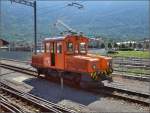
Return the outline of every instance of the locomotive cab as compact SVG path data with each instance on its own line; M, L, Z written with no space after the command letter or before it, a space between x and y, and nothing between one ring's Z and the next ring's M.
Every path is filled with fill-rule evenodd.
M49 38L45 38L44 42L43 40L44 48L44 53L32 56L32 66L35 67L42 67L40 66L47 68L49 67L58 69L63 70L65 69L65 56L81 55L86 55L87 53L87 46L88 39L83 37L75 36L67 36L65 37ZM41 56L42 58L43 56L43 62L42 60Z

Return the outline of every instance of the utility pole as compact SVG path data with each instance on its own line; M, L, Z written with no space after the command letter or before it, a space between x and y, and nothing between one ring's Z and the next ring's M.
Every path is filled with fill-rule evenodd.
M35 0L32 2L28 0L10 0L12 4L12 2L13 2L21 4L32 7L34 10L34 53L37 54L37 12L36 14L37 10L37 6L35 5L37 5L36 0Z
M2 3L1 2L3 1L0 0L0 37L3 37L1 36L2 32L1 30L2 30L1 26L2 28L2 17L1 19L2 15L2 10L1 6L2 8Z
M34 49L34 53L37 54L37 17L36 8L37 10L36 5L36 0L34 2L34 44L35 48Z

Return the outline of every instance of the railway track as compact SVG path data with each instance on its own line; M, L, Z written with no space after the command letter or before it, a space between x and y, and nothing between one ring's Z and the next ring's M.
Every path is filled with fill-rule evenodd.
M5 112L18 113L16 112L20 113L25 112L19 108L4 100L5 99L1 97L2 100L0 102L1 102L1 106L0 111L1 113Z
M140 72L142 73L138 72L127 71L127 68L126 70L118 69L114 69L114 72L120 72L121 74L121 72L133 74L140 75L149 76L150 74L148 73L144 73ZM148 76L147 78L149 78Z
M114 66L112 67L114 67L114 71L117 72L121 73L122 72L128 73L141 75L141 74L145 76L148 76L150 74L147 72L135 72L137 71L134 72L127 69L137 69L135 68L141 69L147 71L150 69L150 67L143 64L139 63L139 65L132 63L128 61L129 62L123 62L125 61L121 62L122 61L118 62L114 62ZM24 64L31 64L28 62L32 62L30 61L22 61L18 60L10 59L1 58L1 61L9 61L16 62ZM31 69L32 71L37 72L35 71ZM150 61L146 62L149 63L149 62ZM25 69L29 70L26 68L25 68ZM127 70L122 70L125 69ZM17 65L16 67L18 67ZM116 66L117 65L119 66ZM123 69L120 69L121 68Z
M16 113L17 112L21 113L32 112L45 112L62 113L76 113L76 112L72 110L55 104L47 101L41 98L35 96L31 94L25 93L17 90L8 85L7 83L3 81L3 83L1 80L0 84L1 88L0 94L1 102L2 103L1 106L2 106L1 109L2 109L1 111Z
M113 85L113 87L110 85L106 86L104 86L104 88L102 90L104 94L115 97L115 98L122 99L126 101L132 102L140 104L147 106L150 106L150 95L148 94L143 93L139 92L131 91L127 89L119 88L117 84L115 88ZM99 93L102 91L94 91Z
M80 88L83 90L88 91L99 94L99 93L103 94L116 98L122 99L126 101L137 103L147 106L149 106L150 104L150 97L149 93L147 94L145 94L141 92L137 92L122 88L118 87L118 85L114 86L113 86L110 84L106 85L108 86L101 87L97 89L86 89ZM36 71L33 71L31 70L18 67L6 64L2 64L2 62L0 66L4 68L5 68L19 72L27 74L34 76L37 76L38 75Z
M115 64L122 65L120 66L127 65L139 67L146 68L144 67L150 68L150 65L145 63L146 64L142 63L137 63L131 62L127 61L129 62L122 61L124 62L121 61L117 61L119 62L112 62ZM148 61L147 63L149 63Z
M120 64L116 65L118 64L114 64L114 66L112 67L117 68L123 67L126 68L138 68L148 70L150 70L150 67L142 66L128 65L130 64L124 65L123 66L120 62Z
M26 68L15 66L2 63L0 63L0 66L4 68L8 69L19 72L30 75L35 76L39 75L37 73L37 71L32 70L28 68Z

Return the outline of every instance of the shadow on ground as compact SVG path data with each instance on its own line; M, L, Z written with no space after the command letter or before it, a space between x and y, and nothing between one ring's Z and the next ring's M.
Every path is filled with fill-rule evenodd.
M53 83L49 81L43 79L33 78L29 78L31 79L26 79L24 82L27 84L32 86L34 88L28 93L31 93L35 95L43 98L50 101L57 103L63 100L68 100L82 104L87 105L88 105L93 102L99 100L103 96L97 95L97 96L91 93L86 92L72 88L68 87L69 86L64 86L63 90L62 90L60 85L58 84Z

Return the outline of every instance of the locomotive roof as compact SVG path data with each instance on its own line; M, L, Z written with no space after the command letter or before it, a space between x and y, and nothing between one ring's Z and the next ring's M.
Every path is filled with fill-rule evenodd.
M62 36L58 37L55 37L45 38L45 41L49 41L56 40L62 40L66 38L65 36L61 37Z
M49 38L45 38L44 41L47 42L47 41L61 41L61 40L64 40L68 38L73 38L74 36L70 36L68 35L68 36L49 37ZM85 37L82 37L82 38L85 38ZM76 37L76 36L75 37ZM78 37L78 36L77 36ZM81 37L80 37L81 38Z

